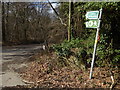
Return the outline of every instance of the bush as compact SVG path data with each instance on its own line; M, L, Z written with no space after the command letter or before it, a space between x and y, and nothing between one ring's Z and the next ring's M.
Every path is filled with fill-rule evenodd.
M95 30L91 30L89 34L87 36L89 37L82 39L76 38L75 40L73 37L69 43L66 39L63 43L57 45L53 45L53 48L57 54L59 58L63 59L66 63L66 60L68 60L70 56L75 56L72 58L76 58L73 60L77 60L74 62L76 62L80 65L79 63L83 63L80 61L84 61L84 64L90 66L92 58L92 55L94 47L94 43L95 35L96 31ZM109 65L111 67L117 67L119 66L118 62L119 64L120 54L120 50L118 49L113 48L113 44L110 31L108 33L108 31L103 33L101 33L100 37L100 41L98 41L96 53L95 60L95 65L98 66L107 66Z
M75 39L71 39L71 41L69 42L66 40L63 41L63 43L57 45L53 45L53 48L59 57L67 57L71 55L72 54L71 49L72 48L78 48L82 47L81 41L77 38Z
M83 44L81 42L83 41L78 38L74 39L73 37L69 43L66 39L63 43L57 45L53 45L53 48L58 56L59 59L62 59L63 62L65 62L70 65L73 66L73 65L78 66L81 64L83 64L82 60L83 62L83 57L87 54L85 50L83 48Z

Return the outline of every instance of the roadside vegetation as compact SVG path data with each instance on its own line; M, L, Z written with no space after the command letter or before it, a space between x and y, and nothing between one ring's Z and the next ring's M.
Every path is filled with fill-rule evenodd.
M71 3L71 25L70 40L68 40L68 34L67 32L68 26L63 25L57 18L52 19L48 16L45 16L47 18L42 18L42 17L47 14L42 14L43 16L39 16L34 8L30 8L36 13L34 14L36 18L30 18L34 20L32 20L27 23L31 31L29 31L24 35L26 42L30 40L32 40L33 39L29 37L33 37L36 38L32 41L40 41L41 36L42 37L41 41L46 42L47 42L47 48L29 59L33 61L29 63L29 64L27 69L23 70L20 74L23 79L24 82L29 84L31 85L25 86L17 86L20 87L44 87L53 88L51 87L58 88L56 87L65 88L108 88L113 89L111 88L116 88L120 89L120 36L120 2L78 2L74 3ZM91 64L94 42L95 37L96 29L86 29L84 24L86 20L85 15L87 11L99 10L101 8L103 9L102 18L102 23L100 28L99 37L96 53L95 60L93 75L93 79L91 81L89 78L89 73ZM55 8L62 20L67 25L68 21L69 11L69 3L67 2L63 2L58 4L60 5L56 8ZM34 35L28 33L33 33L33 30L31 25L35 25L36 29L34 28L35 32L34 34L36 37L29 35ZM19 31L15 28L17 28L17 23L16 23L14 29L14 30ZM24 31L28 30L27 26L26 28L20 30L24 30ZM32 23L33 21L38 22L33 24ZM19 38L15 38L20 40L20 35ZM3 39L6 41L5 36ZM15 41L12 37L12 41ZM28 10L30 9L25 8ZM20 15L19 13L18 16Z

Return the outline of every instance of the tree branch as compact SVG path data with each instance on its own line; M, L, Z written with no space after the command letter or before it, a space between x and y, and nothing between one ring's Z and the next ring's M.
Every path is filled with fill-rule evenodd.
M58 18L61 22L61 24L63 24L64 26L68 26L64 23L63 22L63 21L61 17L59 15L55 9L52 5L50 1L48 0L47 0L49 4L57 16Z

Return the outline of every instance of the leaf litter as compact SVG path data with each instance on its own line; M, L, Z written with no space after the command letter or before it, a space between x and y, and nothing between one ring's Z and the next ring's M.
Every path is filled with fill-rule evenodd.
M90 68L86 69L88 70L83 70L69 67L67 66L61 67L57 65L56 60L57 62L57 57L55 53L51 52L53 53L47 54L38 54L32 57L33 61L29 63L28 68L24 69L21 73L20 71L20 75L23 79L23 80L27 81L29 84L26 86L21 86L24 87L32 87L49 88L109 88L112 82L110 76L108 72L109 69L105 68L95 67L94 70L93 75L93 79L90 80L89 78L89 74ZM120 89L120 84L119 79L120 79L119 75L120 71L118 70L114 70L113 72L118 75L118 78L115 79L118 80L118 81L114 88L116 88ZM33 82L31 83L28 82ZM20 87L19 85L18 87Z

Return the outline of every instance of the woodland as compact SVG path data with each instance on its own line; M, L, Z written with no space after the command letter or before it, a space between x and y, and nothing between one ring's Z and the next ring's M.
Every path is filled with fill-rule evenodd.
M63 88L109 88L111 89L115 87L120 89L120 70L120 13L120 2L2 2L2 32L3 46L10 45L33 44L42 44L44 43L47 49L40 52L42 53L38 53L31 57L32 61L30 63L28 68L21 72L21 77L30 82L32 82L31 85L25 86L17 86L21 88L24 87L39 87L58 88L56 87ZM102 13L100 29L95 58L93 79L89 81L89 74L94 46L95 39L96 29L88 28L85 27L85 22L87 21L85 17L86 12L100 10L102 7ZM54 3L57 7L52 7ZM111 75L113 78L112 80Z

